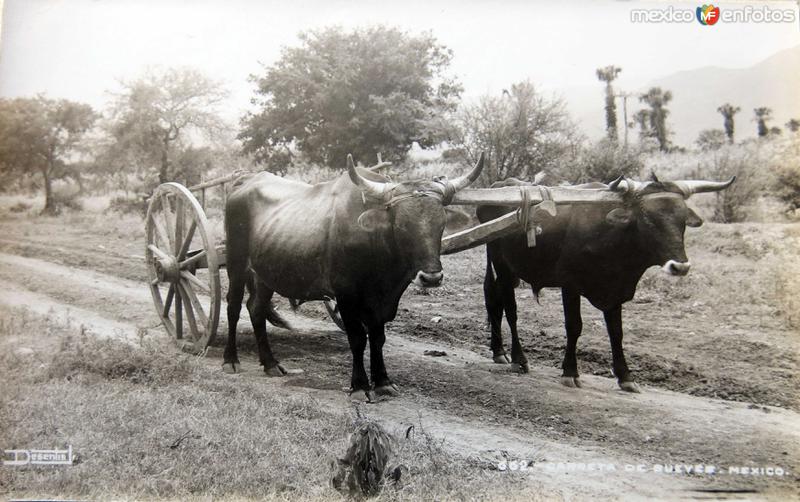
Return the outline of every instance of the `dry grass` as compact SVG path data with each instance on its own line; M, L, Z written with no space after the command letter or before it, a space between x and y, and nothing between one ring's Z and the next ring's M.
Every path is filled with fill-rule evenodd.
M225 376L207 360L177 352L170 343L144 340L135 346L111 339L96 340L74 325L56 323L19 311L0 308L0 367L4 390L0 398L0 448L9 449L63 448L72 444L77 464L68 467L36 466L0 469L0 492L13 497L71 497L104 500L230 500L253 499L294 500L343 500L343 496L331 487L331 460L344 455L355 421L354 411L335 409L309 395L269 384L262 378ZM518 499L521 480L471 464L466 459L448 452L445 444L426 434L421 423L408 440L400 430L393 464L408 467L399 483L386 486L377 500L437 499L442 500L486 499L498 495Z

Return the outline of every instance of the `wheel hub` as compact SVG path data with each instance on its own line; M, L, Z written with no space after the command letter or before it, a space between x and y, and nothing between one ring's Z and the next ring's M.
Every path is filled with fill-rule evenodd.
M180 279L180 270L178 262L175 258L170 256L171 257L156 259L154 264L156 273L159 280L161 282L177 283Z

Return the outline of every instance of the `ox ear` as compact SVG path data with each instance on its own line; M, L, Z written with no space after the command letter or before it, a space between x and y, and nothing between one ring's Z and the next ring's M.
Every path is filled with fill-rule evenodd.
M689 227L700 227L703 223L702 219L698 214L690 208L686 208L688 209L688 213L686 221L686 225Z
M621 227L629 225L633 220L633 214L632 210L628 209L620 208L615 208L606 215L606 221L610 224L614 226Z
M378 209L370 209L363 212L358 218L358 224L363 230L373 232L371 231L383 230L389 228L390 224L388 213L386 210Z

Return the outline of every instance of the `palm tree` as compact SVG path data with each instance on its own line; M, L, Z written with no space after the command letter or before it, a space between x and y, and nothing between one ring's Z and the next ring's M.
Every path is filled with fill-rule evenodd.
M728 103L726 103L717 108L717 111L722 114L724 121L724 129L728 139L728 142L732 144L734 141L734 115L742 109L737 106L735 107Z
M606 83L605 109L606 113L607 133L610 140L617 142L617 127L615 97L613 90L612 83L617 77L622 70L621 68L612 65L596 69L597 79Z
M756 120L758 124L758 137L766 137L769 133L769 129L767 126L767 121L771 119L772 110L767 107L760 107L754 109Z
M666 118L669 112L665 107L672 100L672 95L670 91L664 91L658 87L653 87L640 96L640 101L647 104L650 108L649 116L651 131L658 141L660 150L665 151L669 150L669 143L668 138L669 132L666 125Z

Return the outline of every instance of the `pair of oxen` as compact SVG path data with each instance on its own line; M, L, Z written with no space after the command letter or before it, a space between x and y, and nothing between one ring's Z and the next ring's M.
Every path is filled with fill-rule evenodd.
M270 302L274 293L300 301L336 299L352 353L351 392L363 392L368 401L376 395L397 393L384 365L385 324L395 318L400 298L411 282L422 287L438 287L444 278L439 252L447 217L445 209L456 193L477 179L484 165L483 154L472 170L462 177L394 183L372 170L356 167L348 155L347 173L332 181L311 185L286 179L264 172L240 178L228 200L225 215L227 269L230 283L227 310L229 333L222 367L227 373L241 370L236 347L236 330L245 290L249 292L247 304L257 342L260 361L268 375L285 375L269 344L265 323L287 326ZM684 202L694 193L724 190L733 182L685 181L661 182L654 178L644 183L621 178L610 184L582 185L621 193L620 202L559 206L556 216L544 220L535 247L528 247L523 232L488 243L484 293L491 329L491 346L495 363L515 363L523 373L529 369L518 336L514 289L522 278L537 292L544 287L561 287L567 340L561 383L570 387L581 387L576 358L576 344L582 329L580 302L581 295L603 312L611 344L614 373L622 390L639 392L623 355L622 304L633 298L638 281L649 266L660 265L667 274L685 275L690 267L684 248L685 226L696 227L703 222ZM513 210L508 207L478 206L477 217L485 222ZM511 359L507 358L501 335L501 322L504 311L512 334ZM365 370L364 351L370 343L370 379ZM513 178L493 186L526 185Z

